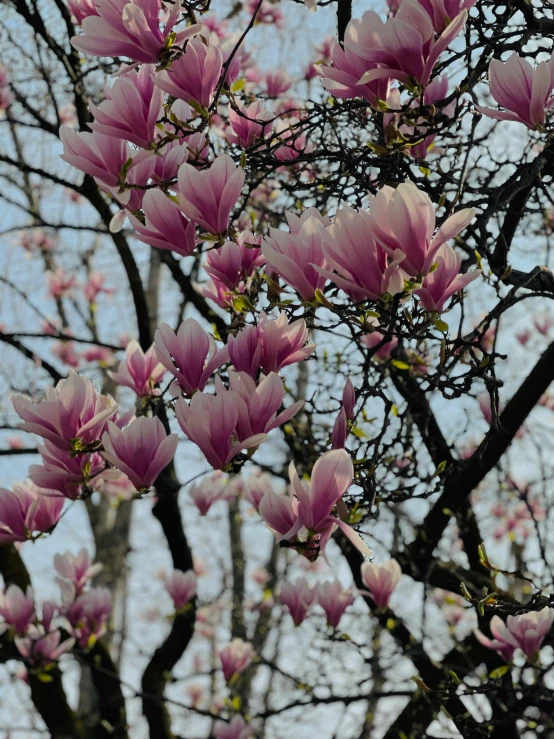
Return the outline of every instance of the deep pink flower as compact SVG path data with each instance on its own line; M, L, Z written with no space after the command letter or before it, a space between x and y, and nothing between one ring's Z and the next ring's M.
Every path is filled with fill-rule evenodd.
M4 626L10 627L16 634L21 635L25 634L29 626L36 618L35 606L32 588L28 587L25 593L16 585L12 584L4 592L0 594L0 615L3 619L5 623L0 625L0 632Z
M344 449L345 447L348 434L348 428L346 412L343 406L338 413L333 426L331 438L331 445L332 449Z
M520 122L532 130L537 129L542 130L546 121L546 113L554 104L554 98L552 94L554 87L554 56L547 62L540 62L534 70L528 61L514 52L505 63L497 59L490 60L489 72L490 92L495 101L506 110L502 111L476 106L476 110L492 118Z
M361 76L358 85L366 85L381 78L393 78L409 86L416 83L424 87L429 82L435 65L440 55L461 32L467 20L467 9L460 12L450 23L437 39L433 23L429 15L418 0L403 0L395 17L389 17L385 24L375 11L366 11L361 19L349 21L353 26L353 31L349 41L350 50L363 59L372 63L371 68ZM375 63L382 65L378 68L373 67Z
M244 183L245 173L241 167L236 167L230 156L226 154L217 157L208 169L200 171L187 163L183 164L179 169L178 182L178 201L186 216L210 233L216 235L225 234L228 228L230 215L240 195Z
M346 415L348 419L352 420L355 414L356 394L354 386L350 378L347 378L343 391L342 398L342 404Z
M258 139L263 136L269 128L268 123L274 116L257 101L252 103L246 108L240 101L236 101L236 111L233 107L229 109L229 122L234 135L228 134L228 138L231 143L235 143L244 149L248 148Z
M196 576L193 570L185 572L178 570L174 570L170 575L165 577L164 582L165 588L172 599L177 612L182 611L189 602L195 597L197 584L196 580Z
M361 567L361 573L362 579L368 590L375 604L379 608L387 608L390 602L390 598L398 583L402 574L400 566L396 560L390 560L382 565L378 565L373 562L364 562Z
M224 678L228 682L248 668L255 655L253 645L237 637L219 651L219 657L221 661Z
M498 652L508 663L512 660L516 649L520 647L528 659L534 658L540 648L545 637L550 630L554 621L554 609L545 606L541 611L522 614L515 616L508 616L506 624L497 616L493 616L490 623L490 628L493 639L489 639L477 629L475 635L484 646Z
M158 418L139 417L121 431L113 422L108 422L108 429L102 438L104 448L103 457L117 469L124 473L138 490L150 488L161 473L174 457L178 443L178 438L176 434L166 434L163 424Z
M155 349L158 359L174 376L182 391L190 397L198 390L203 391L214 371L228 361L228 351L226 347L218 350L213 338L209 336L195 319L189 317L180 326L176 335L166 323L159 323L155 335Z
M45 490L38 487L30 480L23 483L14 483L12 491L0 487L0 543L17 542L23 542L35 533L45 533L54 527L60 518L65 500L64 497L51 490Z
M69 631L77 640L81 648L85 649L93 646L95 642L107 632L107 624L112 608L111 593L105 588L94 588L78 597L66 610L65 614L70 626Z
M267 271L279 274L304 300L309 301L314 299L316 289L322 290L326 280L316 269L325 265L323 246L328 220L323 218L315 208L309 208L299 217L287 213L289 232L270 227L270 235L263 241L262 250L267 262Z
M376 242L373 232L371 215L363 211L358 212L346 205L336 216L334 221L324 236L323 249L327 268L317 267L320 276L327 278L343 290L356 302L368 299L376 300L385 293L392 295L402 292L406 275L402 269L405 257L399 249L393 250L391 262L384 251Z
M400 184L396 189L384 185L375 196L370 195L370 205L371 227L376 241L394 258L399 251L406 255L401 265L403 270L412 276L427 275L435 261L435 257L441 246L460 233L473 219L475 211L469 208L458 211L448 218L434 234L436 218L434 206L427 194L421 191L411 181Z
M323 609L326 615L328 624L336 630L347 607L353 603L354 598L352 589L343 587L339 580L318 583L316 590L316 598L317 602Z
M458 14L464 10L470 10L478 0L418 0L419 4L426 10L433 22L434 27L437 34L441 34Z
M61 449L47 440L44 445L38 447L42 460L42 465L31 465L29 469L29 477L37 486L57 491L70 500L75 500L81 495L83 484L87 484L90 480L104 468L104 462L98 454L80 454L73 456L69 451Z
M162 378L165 373L165 368L158 360L153 345L144 353L137 341L131 341L127 346L125 360L121 363L117 372L108 372L113 380L120 385L126 386L132 389L138 397L151 396L154 392L154 387Z
M280 598L283 603L288 609L296 626L300 625L305 619L308 613L310 607L316 598L316 590L310 586L306 579L302 577L297 579L294 583L287 580L282 581L280 588Z
M223 59L221 51L217 46L205 44L200 37L188 42L183 55L173 62L170 67L157 73L156 78L156 84L163 90L172 96L188 103L193 102L198 104L205 108L209 108L219 81L222 69Z
M119 187L122 168L129 158L130 150L124 140L93 131L92 133L85 132L79 133L66 126L60 126L60 138L64 146L64 150L61 158L68 163L84 173L94 177L96 181L110 188Z
M36 404L24 396L15 396L13 400L14 409L23 421L19 428L42 437L62 450L70 449L78 441L82 447L99 440L107 422L116 412L117 406L112 398L99 394L88 378L79 376L71 370L68 378L59 382L56 387L47 389L46 399Z
M444 308L445 304L453 295L461 290L481 275L481 270L474 270L464 274L460 274L461 256L446 244L443 244L433 259L438 265L436 269L425 277L421 288L414 291L419 298L426 311L433 312L441 312Z
M222 283L230 290L237 288L241 282L249 279L253 274L256 268L264 264L265 260L260 248L262 237L255 236L250 232L241 232L237 242L227 241L219 248L210 249L207 254L207 258L204 267L206 272L214 279Z
M160 30L160 15L162 8L161 0L96 0L97 15L85 17L82 23L83 36L74 36L70 42L79 51L93 56L108 57L126 56L137 62L156 63L173 28L179 19L182 3L178 1L173 4L163 31ZM177 33L173 43L178 46L183 44L185 40L201 31L201 25L193 25L182 31Z
M70 638L61 642L61 633L57 630L44 634L37 629L29 632L28 636L22 638L16 637L15 642L16 647L20 655L32 664L37 665L47 664L58 661L61 655L71 650L75 643L75 639Z
M159 189L151 189L146 192L143 198L142 203L145 219L144 224L132 214L127 215L136 233L136 238L154 247L172 251L182 256L188 256L193 253L196 245L195 224L184 217L178 205Z
M82 548L76 555L69 551L62 554L57 553L54 558L54 567L61 577L72 584L75 590L75 597L80 595L90 579L91 579L102 570L102 563L92 563L90 556L86 548Z
M88 125L91 129L105 135L129 141L139 147L147 149L155 139L157 132L156 123L162 111L163 91L154 85L155 66L151 65L143 65L138 72L132 71L116 80L114 86L106 92L107 99L98 107L91 102L89 106L95 121Z

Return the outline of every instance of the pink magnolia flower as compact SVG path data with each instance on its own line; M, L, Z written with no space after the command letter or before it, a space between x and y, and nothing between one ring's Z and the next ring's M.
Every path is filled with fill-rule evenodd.
M103 457L117 469L124 473L138 490L150 488L155 482L157 478L174 457L178 443L178 438L176 434L166 434L163 424L158 418L140 417L121 431L113 422L108 422L108 429L102 438L104 448Z
M250 643L236 637L228 644L219 651L219 656L222 666L223 674L226 682L230 682L234 677L246 670L251 663L255 655L254 648Z
M15 638L15 644L18 651L21 656L32 664L37 665L46 664L58 661L61 656L71 650L75 643L75 639L71 638L65 640L61 643L61 635L60 631L54 631L44 634L37 629L29 630L28 636L22 638L18 637Z
M179 169L178 182L178 201L186 216L210 233L216 235L221 235L227 232L231 212L239 197L244 183L245 173L241 167L236 167L230 156L226 154L216 158L209 169L200 171L187 163L183 164Z
M136 238L152 246L162 249L173 251L182 256L188 256L193 253L196 245L195 226L193 222L184 217L178 205L159 189L151 189L146 192L143 198L142 203L145 219L144 225L134 214L128 213L128 218L136 233Z
M192 484L189 490L190 497L202 516L206 515L214 503L220 500L228 500L234 498L234 492L229 484L229 480L227 476L218 471L205 478L199 483Z
M342 398L342 404L346 415L351 421L354 417L355 413L356 398L356 394L354 386L350 378L347 378L343 391Z
M264 264L265 260L260 248L262 237L254 236L250 231L244 231L238 238L238 242L227 241L219 248L208 250L206 262L204 266L206 272L214 279L222 283L230 290L237 288L241 282L251 278L256 268Z
M126 143L120 138L115 138L96 131L79 133L66 126L60 126L60 138L64 146L64 150L61 158L65 161L79 170L95 178L95 180L109 188L115 188L119 187L122 169L129 158L130 151Z
M467 9L460 12L449 24L439 37L435 39L435 30L430 16L418 0L403 0L395 17L390 17L384 23L375 11L366 11L361 19L351 21L353 29L349 47L356 55L373 64L362 76L357 84L364 85L381 78L393 78L411 87L415 83L425 87L429 82L436 62L441 54L461 32L467 20ZM372 66L376 63L382 66L376 68Z
M401 574L401 570L400 566L396 560L390 560L382 565L378 565L373 562L364 562L361 567L361 573L362 579L368 590L377 608L387 608L389 604L391 596L399 581Z
M45 490L38 487L30 480L23 483L14 483L12 491L0 487L0 543L17 542L23 542L35 533L44 533L50 531L57 523L61 515L65 498L51 490Z
M284 387L282 379L275 373L271 373L262 379L257 386L253 378L245 373L237 373L229 370L230 391L235 392L243 402L238 402L238 417L236 427L236 433L239 441L243 442L257 435L265 435L275 428L286 423L303 407L304 401L297 401L277 415L277 412L284 401Z
M399 249L393 250L391 262L385 252L376 242L372 230L372 216L364 211L358 212L346 205L336 216L333 223L326 232L323 243L323 252L328 268L318 267L317 270L322 277L327 278L343 290L356 302L368 299L376 300L385 293L393 295L403 291L406 274L398 266L403 264L405 256Z
M84 454L72 455L69 451L61 449L47 440L44 445L38 446L42 459L42 465L31 465L29 469L29 477L36 486L59 492L65 497L71 500L77 499L80 495L84 486L104 468L104 462L98 454Z
M441 312L450 297L461 290L481 275L481 270L474 270L464 274L460 274L461 256L445 243L436 254L434 259L438 265L436 269L425 277L421 288L413 291L419 298L426 311L433 312Z
M0 624L0 633L9 626L16 634L21 635L25 634L29 626L36 618L35 606L32 588L28 587L25 593L16 585L12 584L7 588L5 592L0 594L0 616L4 619L4 624Z
M475 211L471 208L463 209L455 213L447 219L434 235L436 218L433 204L427 195L410 182L401 183L396 189L385 186L374 196L370 195L370 214L372 223L371 227L376 241L394 258L399 250L405 255L402 265L402 270L415 277L427 274L435 261L435 257L441 246L460 233L473 219Z
M517 616L508 616L506 624L497 616L493 616L490 623L490 628L493 639L489 639L479 630L474 631L477 638L485 647L498 652L508 663L512 660L516 649L521 648L527 658L531 659L535 657L540 648L554 621L554 609L545 606L541 611L521 614Z
M268 492L273 491L273 486L271 478L269 474L257 470L246 478L243 483L242 492L243 497L258 511L263 496Z
M67 0L67 4L70 11L77 22L80 26L85 18L91 16L97 16L98 12L95 5L94 0Z
M348 426L346 412L343 406L338 413L333 426L331 438L331 445L332 449L344 449L345 447L348 434Z
M295 625L299 626L306 618L310 607L316 598L316 590L310 586L307 580L303 577L297 579L293 584L290 580L285 580L281 583L280 592L280 598L283 603L287 607Z
M159 182L166 180L171 180L177 177L179 166L188 160L189 153L189 149L184 139L182 140L173 140L166 144L160 149L158 149L154 168L153 179ZM172 113L175 103L171 110ZM178 101L185 105L182 101Z
M107 632L107 624L112 608L111 593L105 588L95 588L77 597L66 610L65 614L70 626L70 632L77 640L82 649L93 646L95 642Z
M246 723L242 716L236 714L229 723L219 720L214 723L214 735L215 739L251 739L254 735L254 730L252 726Z
M132 341L127 345L125 361L121 362L117 372L109 372L109 374L116 383L129 387L140 397L150 396L155 393L154 387L162 378L165 373L165 368L157 359L154 346L152 346L144 353L137 341Z
M117 406L112 398L99 394L88 378L79 376L71 370L68 378L59 382L56 387L47 389L46 398L35 405L30 399L20 395L13 398L13 405L16 412L23 421L18 427L42 437L61 450L66 450L77 445L86 446L99 440L108 420L116 414Z
M167 591L172 599L177 612L182 611L185 607L196 595L196 576L193 570L185 572L179 570L175 570L169 576L164 577L164 584Z
M233 134L227 136L231 143L234 143L245 149L253 145L256 140L263 136L268 128L268 123L274 116L266 109L262 105L258 100L245 107L240 101L236 101L236 106L237 110L229 108L229 121Z
M430 16L437 34L441 34L458 14L464 10L470 10L478 0L417 0Z
M199 37L188 42L183 55L173 62L170 67L157 73L156 78L156 85L173 97L183 100L187 103L194 102L205 108L209 108L220 78L223 64L223 57L221 51L217 46L211 45L207 46Z
M172 373L182 391L190 397L198 390L203 391L214 371L228 361L228 351L226 347L218 350L213 338L209 336L195 319L189 317L180 326L176 335L166 323L159 323L156 331L154 344L157 357L164 367Z
M128 57L134 61L146 63L156 63L165 47L170 33L180 17L181 3L175 1L169 14L163 31L160 30L160 14L162 7L160 0L134 0L130 3L125 0L96 0L97 15L85 17L82 23L83 35L73 37L70 42L78 51L94 56ZM173 43L178 46L183 44L185 40L201 31L201 25L192 25L185 30L177 33Z
M265 92L269 98L278 98L284 95L292 86L293 81L285 70L281 68L279 68L271 72L266 73L265 78Z
M371 105L376 107L379 101L386 101L389 95L390 85L390 78L379 76L365 84L357 84L361 77L369 70L375 70L379 69L378 65L370 63L354 53L351 46L356 42L357 34L356 29L360 21L351 20L346 28L344 43L344 50L335 39L330 50L332 65L315 65L315 69L320 76L322 84L331 95L339 99L346 99L362 97L368 101Z
M514 52L505 63L497 59L490 60L489 72L490 92L495 101L506 110L502 111L476 106L476 110L492 118L520 122L532 130L537 129L542 130L545 124L547 111L554 105L554 98L552 94L554 87L554 56L547 62L540 62L534 70L528 61Z
M362 335L360 342L369 349L373 349L378 346L381 345L377 351L373 355L376 359L381 360L387 359L398 344L398 338L395 336L385 342L386 335L379 331L376 330L371 333Z
M78 368L80 363L80 359L76 352L74 343L70 341L59 341L52 348L52 353L62 362L66 365L74 369Z
M102 563L97 563L93 564L86 548L83 548L75 555L69 551L62 554L57 553L54 558L54 567L60 576L65 580L70 582L75 587L75 597L80 595L90 579L91 579L102 570Z
M87 282L83 285L83 292L89 303L93 304L101 293L109 294L113 293L113 290L105 287L105 275L101 273L91 272L88 276Z
M336 629L347 607L353 603L354 598L352 589L348 588L346 590L338 580L334 580L318 584L316 590L316 598L317 602L323 609L326 615L328 624Z
M66 274L60 267L54 272L47 272L48 290L49 296L55 299L66 297L71 295L73 289L76 285L76 278L72 275Z
M307 151L307 136L301 125L300 119L292 115L291 117L278 120L275 129L275 138L273 143L280 142L282 144L275 149L274 155L277 160L284 162L288 162L296 160L302 152Z
M239 408L245 403L235 391L226 389L219 383L217 395L207 395L197 392L188 405L182 397L176 404L176 416L180 426L189 439L199 447L209 464L215 469L225 469L235 456L245 449L257 447L265 438L265 434L256 434L249 438L244 438L239 442L236 437L236 429L239 418Z
M315 290L322 290L326 280L316 269L325 265L323 246L328 220L323 218L315 208L309 208L299 217L287 213L289 232L270 227L270 235L263 240L262 250L267 262L267 270L278 274L306 301L314 300Z
M154 84L155 67L151 65L143 65L138 72L132 71L116 80L114 86L106 92L107 99L99 107L90 102L89 106L95 122L89 124L89 128L102 134L120 139L127 140L139 147L147 149L155 139L157 132L156 123L161 114L163 102L163 91Z

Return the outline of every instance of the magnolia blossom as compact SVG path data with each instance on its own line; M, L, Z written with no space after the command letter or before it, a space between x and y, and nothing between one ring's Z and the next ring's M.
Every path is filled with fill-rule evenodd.
M280 588L280 598L283 603L287 607L295 625L298 626L304 621L308 613L310 607L316 599L316 589L311 587L305 578L299 578L293 583L288 580L282 581Z
M178 205L159 189L151 189L146 192L142 201L142 206L144 213L144 223L131 213L127 214L139 240L158 248L173 251L182 256L188 256L193 253L196 245L195 225L183 215Z
M495 59L491 60L489 71L490 92L495 101L506 110L502 111L476 106L476 110L492 118L519 122L531 129L543 130L548 110L554 105L552 94L554 87L554 55L546 62L539 63L535 70L525 58L513 53L506 62Z
M214 371L228 361L228 351L226 347L218 350L213 338L209 336L195 319L187 318L179 327L176 335L166 323L159 323L155 335L155 349L158 359L164 367L172 373L176 379L178 386L188 397L192 396L198 390L203 391Z
M390 560L382 565L378 565L373 562L364 562L361 567L361 576L364 583L367 587L372 598L378 608L387 608L389 604L391 596L399 581L401 574L401 570L400 566L396 560Z
M52 490L45 490L38 487L30 480L23 483L14 483L12 491L0 487L0 544L5 543L22 542L26 540L36 532L43 533L50 531L57 523L61 515L65 498Z
M338 413L333 426L331 438L331 443L332 449L344 449L345 447L348 434L348 423L345 409L342 406Z
M343 49L334 38L330 50L330 59L332 66L326 64L320 65L315 65L324 87L336 98L345 99L364 97L372 106L377 106L379 101L387 100L390 88L390 78L379 76L365 84L357 84L361 77L369 70L375 70L379 68L377 64L372 64L354 53L353 48L357 38L357 25L359 21L351 20L346 29Z
M229 122L233 133L228 135L228 139L242 148L245 149L253 145L255 141L264 135L270 120L274 117L268 110L264 108L260 102L256 101L245 107L241 102L236 101L236 111L233 107L229 109Z
M222 666L224 678L228 682L248 668L254 658L255 654L252 644L236 637L228 644L219 651L219 656Z
M233 498L235 493L229 483L230 478L218 471L206 477L199 483L194 483L189 490L189 494L194 504L202 516L206 515L214 503L220 500L229 500Z
M0 634L9 627L15 634L24 635L31 623L35 620L36 616L34 600L32 588L30 586L24 593L17 585L13 584L8 587L4 593L0 593L0 615L5 623L0 623Z
M328 624L336 629L347 607L353 603L354 597L352 589L343 587L340 581L336 580L317 584L316 597L317 602L323 609L326 615Z
M182 611L185 607L196 595L196 576L193 570L185 572L178 570L174 570L170 575L164 578L164 584L167 591L172 599L177 612Z
M105 588L95 588L81 595L66 609L65 614L70 626L70 632L77 640L81 648L85 649L93 646L95 642L107 632L107 624L112 608L110 592Z
M360 342L370 350L380 347L371 355L379 360L383 360L387 359L398 344L398 337L394 336L388 340L385 334L378 330L375 330L368 334L364 334L360 339Z
M508 663L512 660L516 649L520 648L529 660L535 658L546 636L549 632L554 621L554 608L545 607L541 610L508 617L505 623L496 615L491 618L490 628L493 639L489 639L478 629L475 634L479 641L488 648L498 652Z
M171 63L168 68L157 73L156 78L156 85L172 96L188 103L196 103L206 108L210 106L222 71L223 59L221 51L217 46L211 45L207 46L199 37L188 42L183 54Z
M215 722L213 731L215 739L251 739L254 735L254 730L252 726L246 723L242 716L236 714L229 723L219 720Z
M54 566L59 575L65 580L72 584L74 588L75 597L80 595L88 582L91 579L102 570L102 563L93 564L86 548L82 548L76 556L69 551L63 554L56 554L54 558Z
M39 445L38 449L42 459L42 465L31 465L29 469L29 476L33 483L37 486L58 492L70 500L75 500L80 496L84 486L106 466L98 453L72 455L69 451L63 450L47 440L44 445Z
M108 422L108 429L101 439L104 447L103 457L119 470L124 473L138 490L150 488L155 482L157 478L174 457L178 443L178 438L176 434L166 434L163 424L158 418L140 417L121 431L113 422Z
M359 80L358 85L365 85L378 79L392 78L411 87L414 83L424 86L429 82L435 65L440 55L462 31L467 19L467 10L462 10L449 24L437 39L432 19L418 0L402 0L398 12L384 23L375 11L366 11L361 19L349 21L353 25L349 48L358 56L372 64ZM381 65L375 69L375 63Z
M31 627L24 638L16 637L14 641L19 654L26 660L35 665L40 665L47 664L58 661L61 656L71 650L75 643L75 639L71 638L61 641L61 635L60 631L52 631L45 634L38 629L34 629Z
M89 55L102 57L109 56L115 57L126 56L137 62L156 63L165 47L170 33L179 19L181 10L181 1L175 2L172 6L163 31L160 30L160 15L162 8L161 0L134 0L130 3L125 0L96 0L95 4L97 15L90 15L82 20L83 36L73 36L71 43L77 50ZM181 46L185 40L201 31L201 25L193 25L177 33L173 43Z
M438 265L436 269L425 277L421 288L414 291L420 299L423 306L428 312L439 312L443 310L445 304L453 295L461 290L474 280L481 275L481 270L475 270L464 274L460 274L461 256L455 252L450 246L444 243L436 254L435 259Z
M306 134L301 125L300 119L294 115L290 117L279 119L275 127L275 139L273 143L281 141L281 145L276 148L274 152L275 158L283 162L288 162L296 160L302 152L307 149L307 143Z
M257 510L264 495L269 491L273 491L273 485L272 480L269 474L256 470L243 481L242 492L243 497Z
M112 379L120 385L126 386L132 389L139 398L154 394L154 387L162 378L165 373L165 368L158 360L153 345L144 353L137 341L132 341L127 345L125 361L121 363L117 372L109 372Z
M436 219L434 206L427 194L421 191L411 182L404 182L395 189L388 186L383 186L375 196L370 195L371 230L378 244L393 258L397 258L398 252L403 253L405 257L401 263L402 270L414 277L427 274L435 262L435 258L441 246L460 233L473 219L475 211L471 208L463 209L455 213L446 220L436 233L434 233Z
M225 241L221 247L209 250L204 268L207 273L215 280L221 283L230 290L238 288L241 283L250 279L253 275L256 269L264 264L265 260L260 248L262 237L253 235L249 230L240 234L237 241Z
M315 208L309 208L299 218L288 212L287 217L289 232L270 227L269 236L263 240L262 250L267 262L267 271L277 273L307 301L314 300L315 290L321 290L325 283L325 277L320 274L317 268L325 265L323 246L328 220L323 218Z
M155 69L153 65L143 65L138 72L132 71L126 75L117 79L112 89L106 91L107 100L98 107L91 103L89 107L95 120L88 127L105 135L126 140L146 150L155 139L157 132L156 123L161 114L163 102L163 91L154 85L154 75Z
M178 183L178 201L186 216L210 233L216 235L224 234L228 230L230 215L240 195L244 183L245 173L241 167L236 167L230 156L226 154L216 158L209 169L201 171L186 163L179 168Z
M82 24L84 19L89 16L95 16L99 15L93 0L67 0L67 4L70 11L78 24Z
M112 398L99 394L88 378L79 376L71 370L68 378L59 382L56 387L47 389L46 399L36 404L24 396L16 396L13 400L14 409L23 421L18 427L24 430L39 435L61 450L69 449L77 442L85 446L99 440L108 420L116 415L117 406Z

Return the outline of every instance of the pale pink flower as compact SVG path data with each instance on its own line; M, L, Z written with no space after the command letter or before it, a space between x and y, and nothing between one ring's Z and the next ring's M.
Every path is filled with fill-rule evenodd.
M54 558L54 567L60 576L65 580L71 582L75 589L75 596L79 596L82 592L89 580L98 574L102 569L102 563L97 563L93 564L87 549L83 548L75 555L69 551L62 554L57 553Z
M181 390L190 397L198 390L203 391L215 370L228 361L228 351L226 347L218 350L213 338L209 336L195 319L189 317L180 326L176 335L166 323L159 323L156 331L154 344L157 357L166 369L173 374Z
M79 51L93 56L108 57L125 56L136 62L156 63L165 47L169 35L180 17L181 7L180 1L174 3L169 14L163 31L160 30L160 15L162 8L161 0L134 0L130 3L125 0L96 0L95 4L97 15L85 17L82 21L83 36L74 36L70 42ZM201 31L201 25L192 25L185 30L177 33L173 45L182 45L185 40Z
M55 272L47 272L48 290L50 297L56 299L70 296L74 287L76 286L76 280L74 276L67 274L59 267Z
M195 226L193 222L184 217L178 205L159 189L151 189L146 192L143 198L142 203L145 219L143 224L134 214L129 213L128 218L136 233L136 238L152 246L162 249L173 251L182 256L188 256L193 253L196 245Z
M0 543L22 542L34 534L48 532L56 525L60 517L65 501L64 497L52 491L39 488L29 479L24 483L14 483L12 491L0 487Z
M219 651L219 657L221 661L224 678L228 682L248 668L254 658L255 654L252 644L236 637L228 644Z
M182 611L185 607L196 595L196 574L191 570L184 572L175 569L172 573L164 578L164 584L167 591L173 601L174 606L177 612Z
M525 613L515 616L508 616L505 624L497 615L493 616L490 623L490 628L493 639L489 639L477 629L475 635L484 646L498 652L508 663L512 660L516 649L520 647L528 659L533 659L537 654L554 621L554 608L544 607L541 611Z
M310 586L307 580L303 577L297 579L294 583L288 580L282 581L280 588L280 598L283 603L288 609L296 626L300 625L306 618L310 607L316 598L316 590Z
M52 353L64 364L74 369L78 368L80 364L80 359L76 352L76 350L74 342L68 341L59 341L52 348Z
M343 49L337 41L333 40L328 61L332 62L332 66L327 64L314 66L316 73L320 75L321 81L326 90L333 96L339 99L348 99L362 97L368 101L372 106L377 106L378 102L387 100L390 88L390 78L378 76L364 85L357 84L361 77L369 70L379 70L378 64L372 64L355 54L352 50L351 45L356 39L356 24L360 21L350 21L346 30Z
M250 724L246 723L243 717L237 714L233 718L229 723L219 720L214 723L214 735L215 739L251 739L254 735L254 729Z
M217 46L205 44L200 38L192 39L187 45L184 54L174 61L168 68L157 73L156 78L156 85L172 96L188 103L194 102L207 109L211 103L221 75L223 60L222 52Z
M4 629L8 627L19 635L23 635L36 618L35 606L32 588L28 587L25 593L16 585L12 584L2 593L0 593L0 616L4 619L4 624L0 623L0 632Z
M22 638L16 637L15 642L16 647L20 655L32 664L36 665L47 664L58 661L61 655L71 650L75 643L75 639L71 638L65 640L61 643L61 633L57 630L44 634L37 629L33 629L28 636Z
M93 646L95 642L107 632L107 624L112 608L111 593L105 588L94 588L78 597L66 610L65 614L70 626L69 631L83 649Z
M277 160L284 162L288 162L296 160L307 148L307 139L305 131L302 129L299 118L292 116L285 119L280 119L275 126L275 138L273 143L282 142L274 151L274 155Z
M274 71L266 73L265 78L265 89L266 95L270 98L278 98L284 95L292 86L293 81L285 70L281 68L279 68Z
M244 231L238 238L238 242L226 241L221 247L208 250L206 262L204 266L206 272L214 279L222 283L230 290L237 288L241 282L249 279L257 268L264 264L265 260L260 248L262 236L254 236L250 231Z
M435 258L441 246L459 234L473 219L475 211L469 208L458 211L448 218L435 234L436 219L434 206L427 194L421 191L411 181L400 184L396 189L386 185L374 196L370 195L371 229L376 240L394 259L399 251L406 255L401 265L403 271L414 277L427 274L435 262Z
M480 276L482 270L474 270L464 274L460 273L461 261L461 256L446 244L443 244L435 255L434 260L438 265L435 270L425 276L422 287L414 291L419 298L426 311L431 312L441 312L450 298Z
M229 109L229 122L233 133L228 133L227 137L229 141L245 149L253 145L256 140L264 136L270 128L268 123L274 116L266 109L262 105L258 100L245 107L240 101L236 101L236 111L233 107Z
M140 417L121 431L113 422L109 421L107 432L101 437L104 448L103 457L117 469L124 473L138 490L150 488L161 473L174 457L178 443L178 438L176 434L166 434L163 424L157 417Z
M187 163L183 164L179 169L178 182L178 201L186 216L210 233L216 235L221 235L227 232L231 213L240 195L244 182L245 174L243 169L236 166L228 153L216 158L209 169L199 171Z
M392 352L398 344L398 339L395 335L391 339L385 340L387 336L380 331L376 330L371 333L362 335L360 342L369 349L373 349L378 346L381 345L377 351L373 355L376 359L383 360L389 358Z
M95 5L94 0L67 0L67 4L70 11L78 24L82 24L83 20L87 17L92 16L97 16L98 12Z
M401 574L401 568L397 561L392 559L382 565L378 565L373 562L364 562L361 567L361 573L362 579L368 590L377 608L387 608L389 604L391 596L397 585L400 579Z
M155 393L154 386L160 382L165 372L165 368L158 360L153 345L144 353L137 341L132 341L127 345L125 361L121 362L118 371L108 373L116 383L129 387L140 397L150 396Z
M354 386L350 378L347 378L343 391L342 398L342 404L346 414L347 418L352 420L355 414L356 394Z
M88 125L91 129L105 135L129 141L139 147L147 149L155 139L157 132L156 123L161 114L163 102L163 91L154 85L155 66L151 65L143 65L138 72L132 71L116 80L114 86L106 91L106 99L99 107L90 102L89 108L95 120Z
M245 479L243 483L242 492L243 497L258 511L263 496L268 492L273 491L273 485L270 475L259 470L256 470Z
M326 615L328 624L336 629L338 626L347 607L351 605L354 599L352 588L343 588L342 584L337 580L319 583L316 588L316 601L323 609Z
M83 287L83 292L90 304L95 302L99 294L103 293L107 294L111 294L113 290L105 287L105 274L93 272L88 275L87 281Z
M192 484L189 490L189 494L194 504L202 516L206 515L214 503L220 500L231 500L234 496L234 492L230 486L228 476L218 471L204 478L200 483Z
M478 0L417 0L427 12L432 20L436 33L439 34L443 32L454 18L462 11L471 9Z
M546 120L547 111L554 105L552 94L554 87L554 56L547 62L540 62L535 69L525 58L513 53L506 62L496 59L491 60L489 71L490 92L495 101L506 110L502 111L476 106L476 110L492 118L519 122L531 129L543 130Z
M316 268L325 266L323 247L328 220L323 218L315 208L309 208L299 217L287 213L289 232L274 228L270 228L269 236L263 240L262 250L267 262L267 271L277 273L306 301L314 300L315 290L321 290L325 283L325 279Z
M129 158L130 150L124 140L93 131L92 133L84 132L79 133L66 126L60 126L60 138L64 147L62 159L79 170L95 178L96 181L108 188L117 188L120 183L121 172L124 165Z
M31 465L29 469L29 476L33 483L42 488L57 491L70 500L75 500L81 495L83 484L87 484L90 480L104 468L104 462L97 453L87 454L81 453L73 456L68 450L61 449L47 440L44 445L39 445L38 449L42 458L42 465Z

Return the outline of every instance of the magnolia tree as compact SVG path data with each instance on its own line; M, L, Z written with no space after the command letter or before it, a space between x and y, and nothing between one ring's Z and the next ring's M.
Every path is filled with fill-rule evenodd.
M553 538L549 531L554 478L550 384L554 376L554 278L548 268L554 223L554 160L548 111L554 103L553 9L543 0L390 0L388 7L329 2L104 0L6 0L1 14L0 143L2 222L2 488L0 492L0 653L4 695L0 700L0 727L31 737L217 737L525 737L554 736Z

